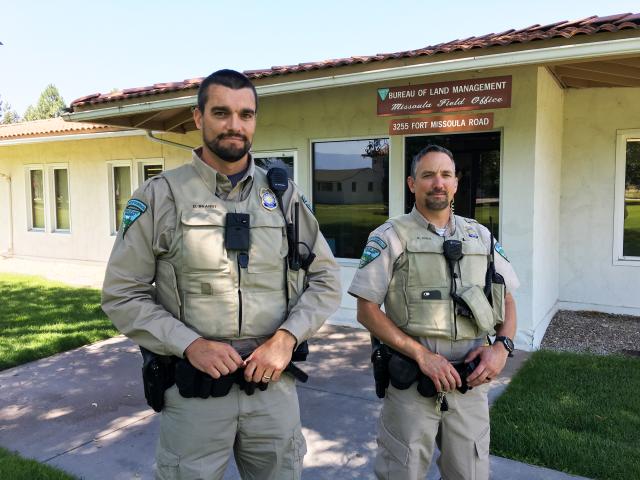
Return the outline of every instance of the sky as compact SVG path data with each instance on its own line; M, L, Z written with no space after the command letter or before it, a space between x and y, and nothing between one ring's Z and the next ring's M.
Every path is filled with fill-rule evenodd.
M220 68L247 70L335 58L410 50L462 38L564 20L577 20L593 15L604 16L619 13L640 12L639 0L539 0L535 1L499 0L418 1L414 0L325 0L318 2L280 0L139 1L134 0L72 1L0 0L0 97L22 116L28 105L36 103L41 92L51 83L58 87L67 105L85 95L205 76Z

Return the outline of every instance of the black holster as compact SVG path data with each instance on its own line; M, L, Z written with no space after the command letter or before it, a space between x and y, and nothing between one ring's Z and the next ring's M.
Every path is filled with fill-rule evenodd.
M164 392L175 383L175 378L174 371L177 358L170 356L164 356L156 354L140 346L143 359L142 374L145 399L147 403L154 411L159 412L164 408Z
M389 374L389 360L391 356L388 346L379 342L375 344L372 352L371 359L375 384L376 394L378 398L384 398L390 381Z

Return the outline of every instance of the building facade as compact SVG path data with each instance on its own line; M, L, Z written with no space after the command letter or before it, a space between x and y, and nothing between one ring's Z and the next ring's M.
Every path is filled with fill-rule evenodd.
M263 166L284 163L311 201L322 230L341 265L345 292L357 267L367 234L389 217L409 210L413 200L405 184L411 157L425 145L436 142L454 151L460 185L455 201L456 212L491 226L523 284L515 294L519 313L518 348L531 349L538 347L549 321L559 308L591 310L640 315L640 106L640 15L625 14L535 27L394 54L354 58L246 72L255 81L261 100L253 152ZM188 147L201 143L190 116L200 79L78 98L66 118L75 122L94 122L128 130L73 135L73 139L48 134L33 142L0 136L0 250L13 255L106 261L119 223L119 212L133 189L152 174L191 160ZM346 293L333 322L355 325L355 301Z

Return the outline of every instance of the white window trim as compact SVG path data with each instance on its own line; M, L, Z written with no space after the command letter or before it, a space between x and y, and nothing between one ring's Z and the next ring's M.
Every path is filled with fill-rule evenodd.
M27 211L27 231L34 232L43 233L47 231L48 223L48 215L46 214L48 206L48 193L45 164L28 164L24 166L25 178L25 192ZM38 170L42 171L43 183L43 205L45 213L44 220L44 227L33 227L33 214L32 210L33 206L33 197L31 189L31 182L30 177L33 170Z
M298 159L297 150L290 149L292 150L276 150L252 151L251 154L254 159L259 158L282 157L293 157L293 172L294 176L293 181L298 185Z
M613 264L617 266L633 266L640 267L640 257L624 256L623 253L624 228L624 204L626 164L626 145L628 140L635 139L640 140L640 129L628 129L624 130L617 130L615 173L615 186L613 228Z
M117 235L115 213L115 208L114 175L113 177L114 167L121 167L126 166L130 168L131 189L132 193L135 189L135 181L137 181L137 177L136 170L138 169L133 168L133 160L114 160L107 162L108 189L109 201L109 227L110 235L114 236Z
M48 232L59 234L67 234L71 233L72 226L71 209L70 173L68 164L64 163L53 163L51 164L46 164L46 182L50 196L51 201L48 202L48 209L45 205L48 219L50 219ZM69 198L69 229L57 229L56 224L57 222L55 204L55 170L61 170L63 169L67 171L67 186Z
M162 170L165 171L165 160L162 156L157 158L136 159L135 180L133 180L134 184L138 187L144 183L144 166L149 165L155 165L159 164L162 166ZM134 174L132 171L132 178Z

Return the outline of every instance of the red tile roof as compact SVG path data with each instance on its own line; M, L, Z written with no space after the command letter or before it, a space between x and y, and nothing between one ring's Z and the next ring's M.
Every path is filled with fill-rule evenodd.
M67 122L60 118L51 118L53 119L39 120L12 124L0 125L0 141L7 140L15 140L24 138L41 137L59 135L82 134L107 132L125 130L125 129L109 126L89 123L71 122Z
M386 53L369 56L360 56L303 63L295 65L275 66L269 69L249 70L244 72L249 78L257 79L308 71L320 70L358 64L364 64L392 59L409 58L498 46L559 38L570 38L580 35L592 35L604 32L615 32L627 29L640 29L640 13L624 13L604 17L592 16L577 21L562 21L542 26L537 24L517 30L512 29L497 33L492 33L477 37L469 37L418 49L392 53ZM132 88L105 94L96 93L79 98L71 103L71 107L76 107L180 91L197 89L204 76L179 82L160 83L144 87Z

